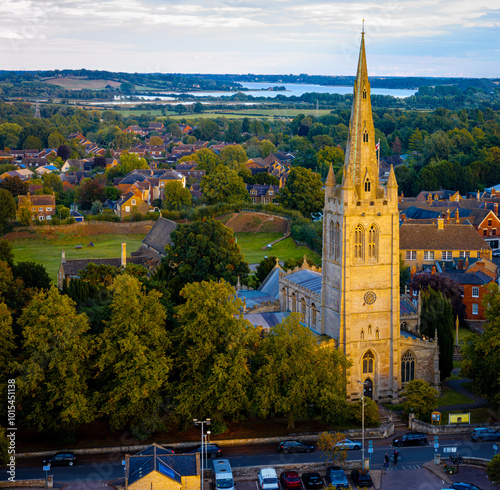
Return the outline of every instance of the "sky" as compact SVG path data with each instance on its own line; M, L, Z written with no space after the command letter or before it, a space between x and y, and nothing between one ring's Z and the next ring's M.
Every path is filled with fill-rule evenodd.
M362 22L365 18L365 37L369 74L375 76L500 77L500 0L392 0L386 1L284 0L0 0L0 70L88 69L133 72L198 73L233 73L335 75L355 75Z

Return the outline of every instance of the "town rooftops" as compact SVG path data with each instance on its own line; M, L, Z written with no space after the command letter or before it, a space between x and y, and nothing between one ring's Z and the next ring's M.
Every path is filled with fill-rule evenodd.
M152 248L161 255L165 255L165 246L172 244L171 234L175 229L178 224L161 216L156 222L143 240L142 244L148 248Z
M285 275L286 279L294 283L318 294L321 294L322 286L322 276L321 272L317 272L305 269Z

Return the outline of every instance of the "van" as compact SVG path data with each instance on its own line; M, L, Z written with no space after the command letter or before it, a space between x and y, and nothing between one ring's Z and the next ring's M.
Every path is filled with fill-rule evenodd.
M225 459L220 459L213 462L214 473L215 477L215 483L216 489L234 490L234 482L232 472L229 461Z
M259 485L262 490L278 490L279 488L278 480L276 470L273 468L262 468L258 474L258 479Z

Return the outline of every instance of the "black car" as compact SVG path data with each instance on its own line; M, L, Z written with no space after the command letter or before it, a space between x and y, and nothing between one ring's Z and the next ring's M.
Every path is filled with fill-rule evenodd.
M43 460L43 465L60 466L65 465L72 466L76 464L77 460L76 456L71 452L66 451L62 451L57 453L53 456L47 459Z
M318 490L324 487L323 479L319 473L315 472L310 472L308 473L303 473L301 478L303 483L304 488L308 490Z
M351 479L353 480L354 484L358 486L359 487L368 487L368 488L373 486L373 483L370 475L368 470L352 470L351 475Z
M203 446L203 450L207 455L213 459L221 455L221 447L218 445L214 443L208 443ZM195 453L196 452L202 453L202 447L201 445L195 449Z
M306 444L300 441L296 440L288 440L280 443L278 448L279 452L285 454L299 452L304 452L309 453L315 450L313 445Z
M411 432L403 435L404 436L393 438L393 447L414 446L423 446L428 444L428 441L426 435L422 433Z

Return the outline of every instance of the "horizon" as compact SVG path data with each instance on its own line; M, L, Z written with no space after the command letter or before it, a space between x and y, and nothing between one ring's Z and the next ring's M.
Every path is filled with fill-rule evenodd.
M369 73L371 77L500 78L500 5L493 7L490 0L478 0L472 4L467 0L447 0L431 1L396 0L386 4L316 0L313 4L300 0L201 0L182 3L178 0L111 0L88 2L77 0L5 0L0 3L0 11L6 27L0 34L0 71L36 71L82 69L134 73L213 74L304 74L324 76L352 76L356 71L363 17Z

